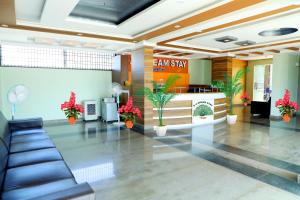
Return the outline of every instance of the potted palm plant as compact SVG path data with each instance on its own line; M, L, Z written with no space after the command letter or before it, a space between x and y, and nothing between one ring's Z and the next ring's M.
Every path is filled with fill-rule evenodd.
M228 100L229 100L229 105L227 117L227 121L229 125L235 124L237 119L237 115L233 113L233 100L235 96L241 92L243 88L243 84L240 81L243 76L248 72L248 71L247 67L246 69L240 69L237 73L232 76L230 76L227 74L224 75L224 82L218 82L218 86L221 92L223 92Z
M164 125L163 120L163 116L164 108L176 95L176 93L174 93L170 92L170 87L181 77L177 75L173 76L169 76L164 85L161 85L154 81L152 82L153 84L153 91L152 89L147 87L143 88L142 93L146 96L148 100L150 100L153 106L153 107L157 109L159 123L157 127L155 127L156 134L159 136L165 136L167 130L167 126Z

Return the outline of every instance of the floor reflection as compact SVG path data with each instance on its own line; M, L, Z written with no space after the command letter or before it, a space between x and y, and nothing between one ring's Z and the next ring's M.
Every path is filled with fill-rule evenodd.
M104 163L93 166L83 168L72 170L73 173L77 182L80 183L89 182L87 183L92 183L110 178L115 177L114 171L114 167L112 162L107 162L109 163Z
M275 128L247 122L240 120L236 125L228 126L225 122L220 124L202 126L178 130L168 130L167 137L158 137L152 132L144 135L130 130L99 122L78 123L73 126L66 124L59 124L45 127L54 142L73 172L78 182L89 182L97 193L97 199L157 199L161 198L166 199L219 199L223 200L239 199L240 195L245 195L245 199L251 199L252 190L257 192L257 199L266 199L270 193L278 195L283 199L298 199L299 196L293 196L300 189L294 180L294 171L300 170L297 166L300 162L299 148L300 136L296 131ZM280 176L286 174L281 171L284 166L286 171L291 171L288 178ZM282 189L282 186L288 186L289 189ZM264 167L273 166L272 170ZM236 185L241 186L236 191Z

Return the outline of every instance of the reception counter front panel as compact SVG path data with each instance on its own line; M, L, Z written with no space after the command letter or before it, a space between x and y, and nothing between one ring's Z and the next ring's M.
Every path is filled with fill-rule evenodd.
M172 127L189 126L195 126L204 124L208 124L221 122L226 119L226 99L223 93L187 93L183 94L178 94L164 109L163 117L165 125ZM154 125L158 125L157 109L153 108L153 115Z

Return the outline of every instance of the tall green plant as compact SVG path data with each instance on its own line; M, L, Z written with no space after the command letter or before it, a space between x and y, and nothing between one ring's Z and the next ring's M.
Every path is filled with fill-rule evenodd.
M151 102L154 108L157 108L158 115L159 121L159 126L164 126L163 121L163 108L171 101L169 100L173 99L176 95L177 94L169 91L171 86L179 79L180 79L180 76L176 75L174 76L169 76L164 85L160 86L157 82L153 81L152 80L153 86L153 91L152 89L147 87L143 88L139 94L142 94L146 96Z
M219 81L218 85L221 90L229 100L229 114L232 115L233 115L233 99L237 94L241 92L243 88L243 84L240 81L243 76L249 71L247 67L246 69L240 69L237 73L232 76L230 76L227 74L224 75L224 82L220 83Z

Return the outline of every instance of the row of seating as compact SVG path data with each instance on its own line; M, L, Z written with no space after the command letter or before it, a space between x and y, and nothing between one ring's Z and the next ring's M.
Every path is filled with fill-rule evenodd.
M7 121L0 111L0 158L1 164L0 169L1 197L3 200L7 199L11 200L42 199L71 199L75 198L86 199L94 199L95 197L94 192L88 183L78 184L75 179L71 171L64 161L60 153L56 148L54 144L43 128L43 121L41 118Z

